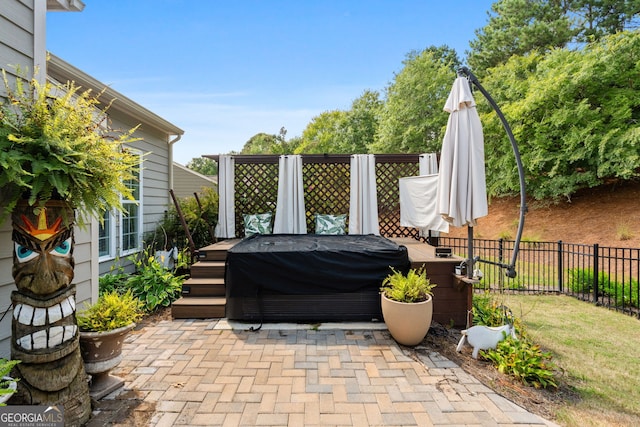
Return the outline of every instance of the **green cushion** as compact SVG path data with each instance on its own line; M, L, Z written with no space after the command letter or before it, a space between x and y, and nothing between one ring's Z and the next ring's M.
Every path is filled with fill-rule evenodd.
M346 223L347 215L345 214L336 215L324 214L315 214L315 234L343 235L346 234Z
M245 227L245 235L246 237L250 236L254 234L272 234L272 215L271 211L266 213L254 214L244 214L243 216Z

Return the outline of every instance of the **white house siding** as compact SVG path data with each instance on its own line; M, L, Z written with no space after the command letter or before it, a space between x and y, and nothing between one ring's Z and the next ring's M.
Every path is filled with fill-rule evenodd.
M34 48L35 44L34 39L35 20L34 16L34 0L26 0L22 1L14 0L5 0L0 3L0 67L4 69L10 79L14 78L16 65L26 71L26 69L32 71L34 62ZM6 95L4 84L0 84L0 95Z
M5 221L0 226L0 317L4 316L0 324L0 357L9 358L10 350L9 340L11 336L11 318L12 316L10 295L12 291L16 289L12 275L12 262L13 244L11 238L11 229L10 221Z
M5 0L0 2L0 67L6 70L8 76L11 81L15 71L14 67L19 66L24 69L33 69L34 55L34 39L35 23L34 0L19 1L15 0ZM9 219L5 219L0 226L0 318L0 357L8 358L10 354L11 320L12 315L10 293L16 289L12 274L12 259L13 245L11 237L12 228ZM4 84L0 84L0 96L6 96Z
M194 192L200 193L203 188L212 188L216 189L217 185L215 180L190 169L184 166L174 162L173 165L173 191L177 198L193 197Z

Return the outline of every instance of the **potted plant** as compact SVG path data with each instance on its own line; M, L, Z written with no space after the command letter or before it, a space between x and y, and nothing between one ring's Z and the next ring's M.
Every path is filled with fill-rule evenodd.
M20 201L24 201L33 209L41 210L49 200L59 200L73 209L78 209L80 226L93 214L100 219L105 211L114 208L122 210L121 196L133 200L131 187L126 184L135 177L133 173L139 164L140 157L123 148L124 144L135 141L132 135L136 128L123 132L114 132L108 125L107 108L101 110L98 96L87 90L83 92L71 82L64 85L40 84L36 79L26 80L20 77L15 80L15 89L11 86L3 69L3 78L8 100L0 105L0 186L3 190L1 198L2 218L13 211Z
M5 406L9 398L16 392L17 388L17 383L18 379L16 379L10 376L12 369L21 361L17 360L8 360L0 357L0 406Z
M76 315L80 332L80 347L86 373L91 374L90 393L95 399L99 399L120 387L125 383L122 379L110 375L109 371L120 363L123 342L128 333L134 328L136 323L143 315L143 306L141 301L129 291L123 294L113 291L101 295L96 303L80 311Z
M83 91L72 83L63 84L39 83L37 79L24 77L20 69L15 79L9 79L3 69L4 93L0 100L0 223L10 215L13 229L12 238L15 246L12 271L17 289L11 295L13 307L19 308L25 315L12 317L11 356L23 362L16 368L21 378L14 400L27 404L46 404L54 402L65 406L65 423L72 424L86 422L90 416L91 404L79 349L75 311L74 256L74 224L84 225L92 218L103 219L105 211L113 209L123 211L122 198L133 199L132 184L140 164L140 157L124 146L134 141L133 130L118 132L110 128L106 108L101 108L100 94ZM42 325L33 325L27 313L36 312L61 311L63 317ZM52 345L41 339L35 344L23 337L40 336L45 328L53 332L63 330L64 334L52 334L62 340Z
M433 313L433 307L432 303L433 289L436 285L431 283L426 275L426 271L424 267L418 269L411 269L405 274L392 268L392 273L385 278L380 289L381 293L381 305L384 321L392 336L398 343L409 346L417 345L424 339L430 327Z

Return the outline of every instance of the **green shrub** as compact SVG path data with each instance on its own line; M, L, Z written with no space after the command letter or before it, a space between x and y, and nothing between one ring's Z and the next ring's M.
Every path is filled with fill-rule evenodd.
M122 295L114 291L102 294L96 303L76 313L77 322L81 330L95 332L102 332L114 330L134 323L142 317L143 313L142 305L139 299L134 296L130 290Z
M127 289L126 283L130 275L123 272L121 268L117 272L113 272L105 274L99 277L99 296L107 293L116 292L120 294L124 294Z
M218 194L213 188L203 188L198 197L203 208L201 210L195 197L188 197L179 200L179 204L196 249L200 249L214 242L210 230L214 228L218 220ZM188 240L175 206L171 206L164 218L158 225L155 231L145 236L145 245L153 247L154 250L165 249L175 246L181 249L188 248Z
M155 253L151 247L147 247L143 252L128 258L135 265L136 271L133 275L125 273L122 268L112 269L111 272L99 277L99 295L116 292L121 295L130 292L141 301L145 312L151 312L160 307L167 307L180 296L185 275L179 275L175 272L187 265L185 250L178 253L178 259L173 270L166 269L155 257Z
M151 312L161 306L167 307L181 295L182 284L186 276L181 275L176 276L173 271L164 268L156 259L154 253L150 253L152 249L148 247L145 251L137 255L129 258L135 265L136 269L136 273L128 277L125 283L125 287L133 292L133 295L140 299L144 306L145 311Z
M550 353L543 353L538 346L533 344L527 336L521 321L514 318L510 310L495 299L488 293L480 295L474 295L472 309L474 325L483 325L491 327L501 326L511 321L519 336L519 340L509 336L498 344L497 349L481 351L480 355L484 358L491 361L500 372L513 377L527 385L533 386L537 388L557 387L554 377L554 366L548 361L552 358Z
M495 350L480 351L480 356L493 362L499 372L509 375L515 378L525 384L537 388L545 388L550 387L557 388L554 372L555 367L550 361L552 357L549 352L542 352L539 346L532 343L526 338L522 336L518 340L508 336L504 341L499 342Z
M617 306L627 305L629 306L638 307L638 281L634 279L630 279L629 283L621 283L611 280L606 274L600 283L599 281L599 291L602 295L606 295L614 299Z
M14 377L12 381L1 379L6 376L11 376L11 372L14 367L22 361L18 360L9 360L4 358L0 358L0 395L12 394L16 391L9 386L13 382L19 381L20 380ZM7 406L3 402L0 406Z
M508 309L496 300L487 292L481 295L478 294L473 297L472 305L473 325L483 325L491 327L504 325L508 321L513 320L509 314Z
M592 268L574 268L569 270L569 280L568 287L572 292L581 293L593 292L594 276L594 272ZM608 282L608 275L601 271L598 275L598 280L600 289L604 283Z

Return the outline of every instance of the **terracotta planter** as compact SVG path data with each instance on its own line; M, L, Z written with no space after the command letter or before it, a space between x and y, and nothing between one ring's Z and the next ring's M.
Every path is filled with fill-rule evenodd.
M122 347L125 337L135 326L135 323L112 331L102 332L88 332L80 331L80 347L86 373L91 374L91 380L89 390L91 396L95 399L99 399L103 397L124 385L124 381L120 378L110 375L110 370L116 367L122 361Z
M430 327L432 319L433 311L432 297L425 301L416 303L407 303L399 302L389 299L381 293L381 305L383 317L389 331L393 338L400 344L408 346L414 346L422 342Z

